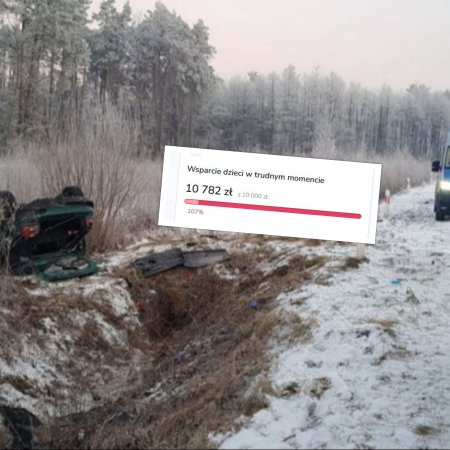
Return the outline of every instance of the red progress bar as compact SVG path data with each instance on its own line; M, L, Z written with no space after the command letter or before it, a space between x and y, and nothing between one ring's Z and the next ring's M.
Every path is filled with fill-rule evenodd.
M361 219L361 214L353 213L330 211L315 210L284 207L264 205L227 202L205 200L191 199L185 199L185 204L204 206L209 206L240 209L288 213L310 215L334 217L354 219Z

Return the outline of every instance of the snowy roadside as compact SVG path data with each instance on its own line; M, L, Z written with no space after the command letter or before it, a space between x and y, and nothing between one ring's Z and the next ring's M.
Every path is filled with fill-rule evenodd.
M428 185L394 197L389 220L378 222L376 245L368 248L367 254L369 261L350 271L336 273L329 285L307 284L278 298L281 310L297 311L305 320L314 319L318 324L309 343L287 348L274 348L275 359L271 375L274 392L269 398L269 407L260 411L235 435L215 436L215 443L226 448L444 448L450 441L450 365L448 324L450 320L450 249L448 242L450 222L435 222L433 211L433 185ZM340 248L353 256L354 246Z
M446 417L450 396L450 383L446 378L450 363L446 353L450 338L446 332L450 309L445 302L450 289L450 279L444 278L450 266L446 233L450 224L435 222L432 210L433 187L427 186L394 197L390 219L378 223L377 244L366 249L369 262L353 268L355 245L254 235L196 232L184 235L149 236L121 252L104 255L100 264L103 271L97 276L50 285L33 279L26 280L25 289L29 295L21 304L2 310L5 318L19 306L25 317L16 319L21 332L17 337L13 325L8 330L18 341L0 354L0 401L26 408L39 415L59 415L75 401L78 413L112 400L111 391L116 396L133 385L137 392L160 392L159 385L140 378L144 368L149 374L153 366L152 346L141 346L147 341L134 304L139 292L132 290L127 279L130 262L135 258L174 247L192 248L226 248L232 257L229 262L212 267L209 272L230 283L244 286L243 305L255 299L271 299L283 318L301 317L311 331L311 338L297 342L293 336L282 341L292 329L289 324L282 326L272 344L274 360L271 375L269 407L261 410L251 419L241 419L245 426L235 434L214 436L214 442L227 448L310 447L366 448L407 447L419 448L445 447L450 439ZM137 408L149 400L136 400ZM193 363L187 358L186 368Z
M71 412L86 411L99 406L103 400L113 401L123 389L129 389L129 373L140 374L141 369L151 364L154 343L150 342L135 305L136 299L126 276L134 259L173 248L193 249L226 248L233 257L230 264L218 264L211 267L211 273L228 282L230 286L254 274L270 280L277 268L286 268L293 258L301 258L304 263L317 252L321 254L325 251L320 245L315 249L298 245L298 239L274 240L271 236L241 235L230 233L193 232L188 233L152 233L122 251L98 256L97 261L102 270L99 274L85 278L52 283L43 282L33 277L25 277L18 286L17 302L3 301L0 307L0 314L4 320L0 324L0 330L12 338L14 343L0 348L0 403L23 407L40 417L55 416ZM306 265L304 269L319 272L315 267ZM180 276L169 272L175 281ZM277 281L284 287L283 276ZM247 259L253 270L248 271ZM138 284L139 274L133 283ZM274 287L266 281L267 288Z

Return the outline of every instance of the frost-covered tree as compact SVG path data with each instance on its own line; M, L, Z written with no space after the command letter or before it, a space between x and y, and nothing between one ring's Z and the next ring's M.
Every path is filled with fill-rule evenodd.
M100 5L99 12L93 15L94 20L98 21L98 29L93 30L89 38L91 58L91 64L90 69L94 79L95 86L98 90L101 103L104 104L107 96L113 104L117 104L118 100L120 87L125 84L125 74L126 66L129 55L129 44L131 17L131 9L128 1L124 6L121 12L118 12L115 6L115 0L105 0Z
M6 119L0 123L0 132L4 140L23 135L32 136L45 134L52 121L54 107L58 107L60 114L64 112L67 103L73 100L78 103L77 91L87 64L88 51L85 38L89 0L6 0L0 3L0 33L2 37L0 46L2 58L8 66L1 85L2 97L6 99L7 107Z
M258 151L290 155L362 150L375 154L385 154L399 149L408 151L415 156L430 158L440 151L450 126L450 92L433 92L423 84L412 85L402 91L394 91L388 85L373 90L354 83L346 84L336 73L324 74L318 69L303 75L292 64L280 73L262 74L252 71L222 82L216 78L210 63L214 51L209 42L208 28L201 20L191 26L160 2L137 23L131 21L132 12L128 3L119 11L114 0L102 0L89 25L88 16L89 0L0 0L0 149L17 139L58 139L79 120L100 107L106 115L108 107L131 124L139 138L138 153L143 149L156 158L166 144Z
M218 102L222 104L220 119L213 122L219 129L213 134L220 137L215 145L219 148L250 149L288 155L309 154L315 150L323 154L329 149L352 151L364 150L376 154L385 154L399 149L410 151L414 156L430 158L438 153L444 143L450 124L450 93L434 92L422 85L414 85L402 92L395 92L387 85L378 90L370 90L353 83L347 84L336 74L323 75L317 70L305 75L299 75L294 66L289 66L279 75L264 76L251 71L247 78L235 77L221 86Z
M170 12L163 4L158 2L154 11L149 11L142 22L135 29L131 48L130 69L130 77L140 117L143 137L152 147L153 156L158 155L165 144L191 145L193 141L193 122L197 104L208 87L213 81L213 71L209 63L214 49L209 45L207 29L201 21L192 28L177 15Z

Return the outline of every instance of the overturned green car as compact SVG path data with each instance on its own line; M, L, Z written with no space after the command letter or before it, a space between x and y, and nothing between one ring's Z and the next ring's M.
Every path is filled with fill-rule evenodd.
M86 259L86 236L92 227L93 223L94 206L93 202L87 199L79 187L65 187L58 196L51 198L38 199L26 204L18 205L13 194L8 191L0 191L0 264L7 267L14 275L28 275L35 274L38 278L48 281L57 281L86 276L98 272L98 268L95 263Z

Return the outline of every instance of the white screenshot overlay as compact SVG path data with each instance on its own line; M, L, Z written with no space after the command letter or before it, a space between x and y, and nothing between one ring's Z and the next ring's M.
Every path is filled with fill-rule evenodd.
M165 150L158 225L214 230L298 237L374 244L375 240L381 172L381 164L373 164L249 153L166 146Z

